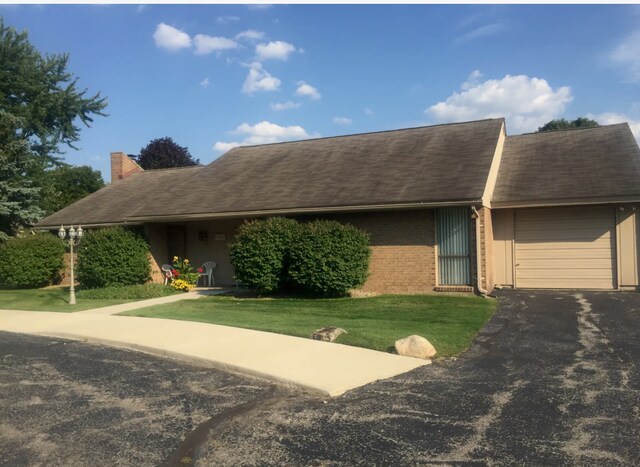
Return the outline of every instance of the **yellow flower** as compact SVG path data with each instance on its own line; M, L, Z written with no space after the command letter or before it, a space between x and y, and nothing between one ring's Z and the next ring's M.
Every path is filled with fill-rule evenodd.
M184 264L189 264L189 260L188 259L184 259Z
M177 257L179 256L174 256L173 259L174 262L177 262L179 258Z

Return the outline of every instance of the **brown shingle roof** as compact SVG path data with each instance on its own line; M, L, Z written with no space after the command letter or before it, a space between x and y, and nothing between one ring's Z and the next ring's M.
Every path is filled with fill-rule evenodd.
M592 128L538 133L507 137L492 201L495 206L505 203L529 202L566 199L578 200L608 199L640 197L640 150L627 123Z
M199 172L197 183L185 190L181 199L161 197L161 202L141 204L132 217L139 218L180 214L195 214L375 205L406 203L432 203L452 201L473 201L481 198L504 119L488 120L301 141L235 148Z
M171 190L175 186L189 186L189 179L205 167L199 166L193 167L147 171L134 174L124 179L115 181L94 193L72 204L40 221L36 226L43 227L77 224L89 225L102 224L115 224L124 223L129 216L142 205L146 203L153 204L159 195Z

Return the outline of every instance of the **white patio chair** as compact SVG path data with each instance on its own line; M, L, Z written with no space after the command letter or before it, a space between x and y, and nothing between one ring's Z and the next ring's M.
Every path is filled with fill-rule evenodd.
M208 261L203 263L202 267L204 271L200 273L200 277L204 277L206 281L206 286L210 287L216 284L214 279L213 272L216 267L216 263L213 261Z
M163 264L161 267L162 272L164 277L164 285L167 285L172 278L173 276L173 271L172 273L173 268L172 265L168 264Z

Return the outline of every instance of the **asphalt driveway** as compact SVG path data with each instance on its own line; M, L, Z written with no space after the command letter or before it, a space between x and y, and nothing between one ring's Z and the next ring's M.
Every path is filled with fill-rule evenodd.
M333 400L285 402L273 407L244 414L210 437L201 465L257 465L265 463L289 465L639 465L640 458L640 295L635 293L593 293L504 291L501 295L499 309L472 348L459 359L421 368L401 376L366 386Z
M324 400L258 379L185 365L141 354L74 342L0 333L0 465L177 465L187 453L196 465L640 465L640 294L626 293L504 291L497 312L470 349L457 360L447 360L352 391L339 398Z

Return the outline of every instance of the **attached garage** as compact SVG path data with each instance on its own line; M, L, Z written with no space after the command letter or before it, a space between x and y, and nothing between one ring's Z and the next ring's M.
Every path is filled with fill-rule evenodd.
M609 289L616 288L615 241L615 210L611 206L586 208L518 210L514 212L515 252L515 285L520 288L576 288Z
M494 269L496 285L521 288L566 289L635 289L638 285L638 237L636 225L640 205L593 205L584 207L501 209L492 211L492 231L494 238Z

